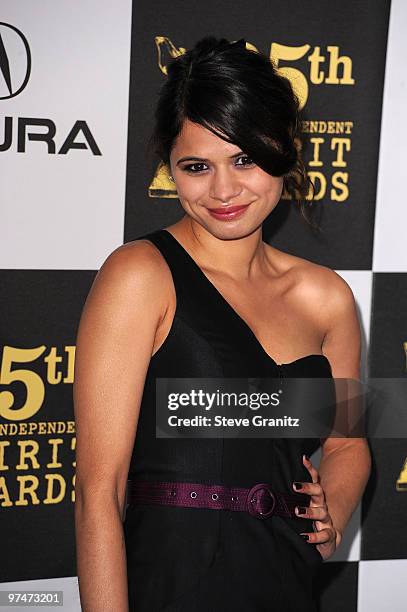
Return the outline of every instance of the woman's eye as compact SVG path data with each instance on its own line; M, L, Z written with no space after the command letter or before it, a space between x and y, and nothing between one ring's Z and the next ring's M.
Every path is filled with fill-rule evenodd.
M206 166L205 165L204 163L197 163L199 162L192 164L186 166L185 165L183 169L189 172L194 173L198 173L202 171L202 166Z
M183 167L183 170L190 173L195 174L201 173L207 169L206 163L201 162L195 162L197 163L190 164ZM236 159L239 160L243 160L243 163L236 163L236 165L241 166L250 166L255 165L253 161L249 156L243 155Z
M245 166L248 165L252 165L254 164L253 160L249 157L245 155L238 158L236 159L240 160L244 160L242 164L238 164L236 165L241 165Z

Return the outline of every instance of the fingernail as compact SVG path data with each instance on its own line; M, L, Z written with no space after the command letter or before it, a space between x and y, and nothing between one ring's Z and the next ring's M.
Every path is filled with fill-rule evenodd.
M308 462L310 460L308 456L304 454L303 456Z
M302 489L302 483L300 482L294 482L293 485L296 490L298 490Z
M297 506L296 509L297 509L297 513L300 514L305 514L307 510L305 507L303 507Z
M303 539L307 541L309 541L309 536L306 534L300 534Z

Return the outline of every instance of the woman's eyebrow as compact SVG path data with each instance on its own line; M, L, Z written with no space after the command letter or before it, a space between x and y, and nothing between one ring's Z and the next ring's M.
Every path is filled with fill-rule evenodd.
M176 165L180 164L182 162L188 161L192 161L209 162L210 160L206 158L202 158L193 156L188 156L190 157L184 157L179 159L176 163ZM229 155L229 159L232 159L244 154L242 151L240 151L230 156Z

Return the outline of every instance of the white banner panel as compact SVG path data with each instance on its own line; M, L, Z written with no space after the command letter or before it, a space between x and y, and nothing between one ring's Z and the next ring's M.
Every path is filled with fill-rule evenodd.
M373 272L407 272L406 230L407 226L407 199L405 185L407 154L405 143L407 139L407 125L405 119L405 110L407 106L407 81L406 77L407 39L406 35L407 13L407 3L403 0L392 0L390 18L385 77L379 163L373 258Z
M360 561L359 566L358 589L358 612L382 612L387 609L390 612L405 612L406 607L405 584L407 572L407 560L396 560Z
M3 0L0 21L0 148L2 175L0 186L0 222L2 229L0 248L0 268L49 269L97 269L110 251L123 242L126 164L131 22L131 0L117 0L113 3L106 0L43 0L39 3L28 0Z
M56 606L48 605L43 607L48 612L82 612L79 590L78 581L77 577L65 577L63 578L36 580L8 582L1 583L1 590L16 593L23 591L32 592L39 592L62 591L62 596L63 606ZM27 605L14 605L8 608L14 612L27 612L29 609ZM38 610L39 606L33 608ZM7 608L5 606L4 611L6 612ZM57 596L60 600L60 595Z

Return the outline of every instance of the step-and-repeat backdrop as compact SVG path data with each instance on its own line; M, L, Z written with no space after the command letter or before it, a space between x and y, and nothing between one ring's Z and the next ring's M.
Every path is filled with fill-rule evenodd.
M118 0L51 1L3 0L0 13L0 225L0 321L1 337L0 404L0 589L64 589L64 609L80 611L76 576L73 510L75 499L75 429L72 400L76 332L83 303L98 269L112 250L146 232L171 224L181 217L182 210L165 171L154 165L146 150L159 86L166 78L166 64L208 33L231 40L243 39L272 58L297 89L304 111L302 151L316 188L315 205L323 232L316 238L290 202L283 199L263 227L265 239L281 249L335 269L353 287L363 331L362 377L398 378L407 376L407 295L406 212L404 194L407 91L405 75L407 9L403 0L344 0L336 2L289 0L250 3L242 0L198 3ZM397 612L406 609L404 581L407 571L407 450L406 439L372 439L373 469L368 488L349 525L341 548L323 565L318 585L321 611Z

